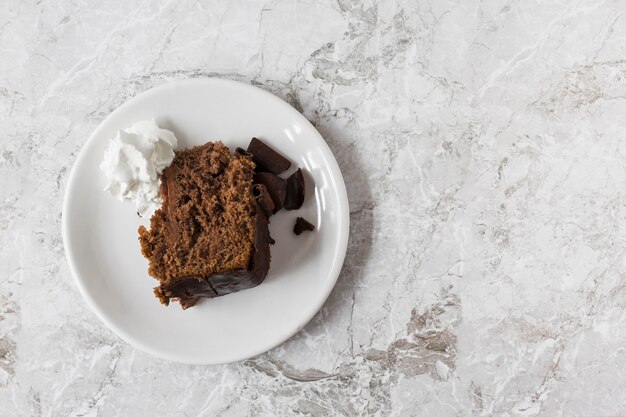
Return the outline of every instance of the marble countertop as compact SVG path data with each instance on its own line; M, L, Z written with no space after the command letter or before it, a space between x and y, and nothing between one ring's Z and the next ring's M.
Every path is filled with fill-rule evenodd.
M7 1L0 10L0 335L0 416L625 416L626 404L626 4L621 1L328 1L111 1L104 6L82 1ZM61 232L62 199L69 171L82 144L102 119L127 99L151 87L187 77L221 77L255 84L290 102L317 127L331 147L344 174L350 199L351 233L345 265L333 293L318 315L294 338L270 352L244 362L221 366L190 366L165 362L133 349L105 327L88 308L78 292L65 260Z

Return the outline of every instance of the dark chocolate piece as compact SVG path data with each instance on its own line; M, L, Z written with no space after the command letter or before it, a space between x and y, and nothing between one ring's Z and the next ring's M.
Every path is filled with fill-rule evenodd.
M270 234L269 239L269 243L270 245L274 245L275 243L275 241L271 236Z
M254 156L251 153L244 149L240 147L236 147L234 153L236 155L245 157L250 159Z
M290 210L294 210L299 209L302 205L304 201L305 189L303 172L300 168L287 178L286 192L286 196L284 204L285 209Z
M264 185L272 199L274 206L273 214L281 209L285 201L287 182L283 179L274 174L267 172L258 172L254 174L253 181L256 184L260 184Z
M253 155L253 161L257 166L257 171L266 171L275 174L279 174L287 169L291 166L291 162L260 140L256 138L253 138L248 146L247 151Z
M311 231L315 230L315 229L314 225L308 222L308 221L301 217L297 217L296 222L294 226L293 231L296 235L300 235L302 232L307 231Z
M262 184L254 184L252 188L252 192L256 199L258 204L262 210L268 218L275 212L275 209L273 201L266 187Z

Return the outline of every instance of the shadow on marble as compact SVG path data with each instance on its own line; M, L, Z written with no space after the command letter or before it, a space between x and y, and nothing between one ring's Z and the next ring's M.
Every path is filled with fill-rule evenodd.
M350 208L350 225L349 240L346 255L343 266L336 284L328 298L316 316L301 330L301 334L317 334L324 331L323 327L330 323L341 321L339 317L354 305L354 294L364 264L368 258L372 245L374 226L372 197L368 181L368 177L363 165L354 149L355 144L354 140L344 140L348 133L336 128L312 121L331 149L342 172L348 193Z

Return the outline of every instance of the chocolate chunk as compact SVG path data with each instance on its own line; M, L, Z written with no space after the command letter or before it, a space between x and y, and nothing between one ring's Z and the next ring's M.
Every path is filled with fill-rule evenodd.
M288 210L292 210L299 209L302 205L304 200L305 190L303 171L299 169L287 178L286 192L286 196L284 206Z
M264 213L268 219L276 211L273 200L271 196L266 187L262 184L254 184L252 188L252 192L255 197L257 201L258 205Z
M235 155L244 157L252 159L252 157L253 157L251 153L240 147L236 147L234 153Z
M285 201L287 181L269 172L258 172L254 174L253 181L256 184L260 184L264 185L272 199L274 206L273 214L281 209Z
M311 231L315 230L315 229L314 225L308 222L308 221L301 217L297 217L296 222L294 226L293 231L296 235L300 235L302 232L307 231Z
M253 155L253 162L256 164L259 171L266 171L275 174L279 174L287 169L291 166L291 162L257 138L253 138L248 146L247 151Z
M275 243L275 241L271 236L270 234L269 239L269 243L270 245L274 245Z

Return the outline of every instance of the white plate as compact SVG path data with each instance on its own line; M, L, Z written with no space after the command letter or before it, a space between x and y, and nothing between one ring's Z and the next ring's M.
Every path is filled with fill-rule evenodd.
M346 189L338 166L329 148L315 128L299 113L283 101L267 92L245 84L217 79L189 79L156 87L128 101L105 119L86 142L72 170L66 191L63 214L63 238L68 262L82 294L92 309L113 331L139 349L163 358L184 363L215 364L241 360L263 353L290 338L312 318L326 300L336 281L345 256L349 227L349 213ZM298 211L282 211L271 218L270 233L277 243L271 247L272 260L269 274L263 283L255 288L222 297L202 301L184 312L176 302L166 308L154 297L152 289L158 282L147 274L147 262L140 253L137 230L146 221L139 219L131 203L122 203L103 191L105 180L98 167L109 139L120 129L128 127L135 122L154 117L160 126L174 131L179 140L179 149L219 139L232 149L237 146L245 147L253 136L259 137L294 162L288 174L298 166L305 170L307 190L304 206ZM302 216L315 225L316 231L294 236L292 229L296 216Z

